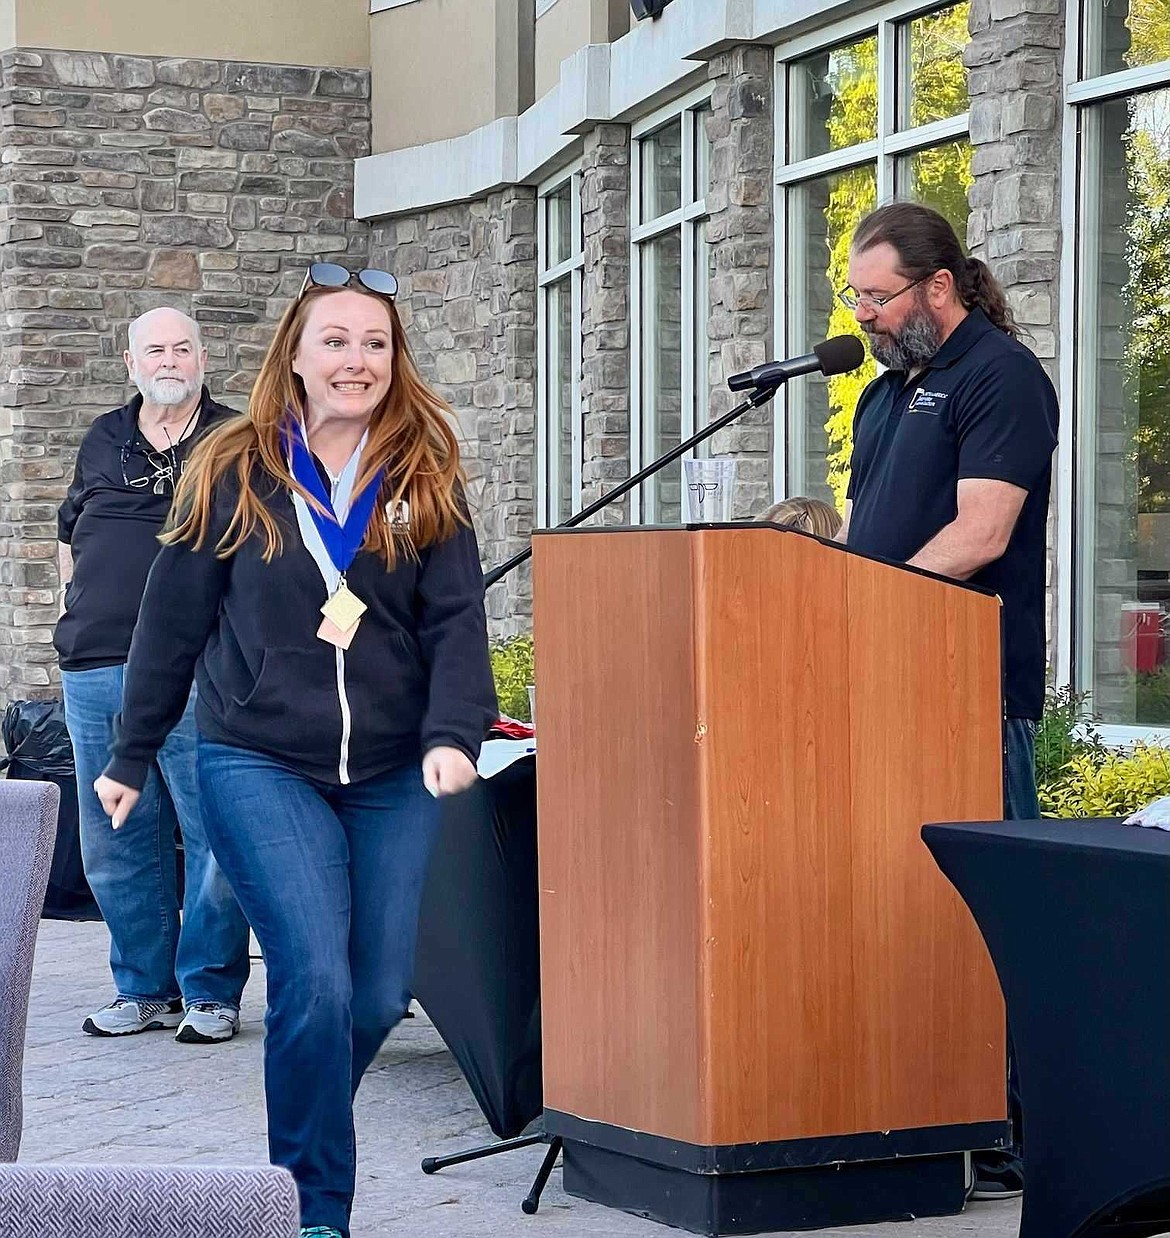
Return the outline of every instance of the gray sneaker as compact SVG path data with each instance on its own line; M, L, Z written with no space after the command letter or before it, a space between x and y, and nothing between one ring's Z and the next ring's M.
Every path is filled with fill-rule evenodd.
M109 1037L128 1035L178 1026L183 1016L182 1002L176 998L170 1002L156 1001L140 1001L119 996L115 1000L85 1019L81 1029L89 1035Z
M210 1001L199 1001L188 1006L175 1037L177 1041L184 1043L204 1044L229 1040L238 1032L240 1024L239 1013L235 1007Z

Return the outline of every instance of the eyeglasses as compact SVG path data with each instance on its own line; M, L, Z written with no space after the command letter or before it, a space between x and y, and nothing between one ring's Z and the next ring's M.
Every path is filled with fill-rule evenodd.
M849 284L837 291L836 296L843 305L852 310L863 306L868 309L876 311L880 310L890 302L930 278L935 272L931 272L926 275L920 277L896 292L885 296L878 296L857 293Z
M142 455L151 471L145 475L131 478L128 474L128 467L133 451L133 443L129 442L121 446L120 455L121 471L124 485L132 489L142 489L150 486L153 494L160 495L174 493L175 485L182 472L184 462L177 459L173 450L169 453L158 451L145 451Z
M394 274L375 268L365 268L354 273L338 263L312 263L307 270L298 297L303 296L309 285L332 288L345 288L355 281L368 290L394 301L398 291L398 282Z

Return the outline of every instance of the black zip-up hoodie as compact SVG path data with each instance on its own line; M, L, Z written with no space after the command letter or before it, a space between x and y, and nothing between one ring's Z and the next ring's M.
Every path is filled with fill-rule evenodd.
M341 651L316 636L327 594L319 568L302 542L290 495L269 480L256 482L281 530L284 550L264 564L262 536L254 535L228 560L217 559L214 549L234 510L237 488L225 479L217 486L210 534L198 551L185 543L163 547L151 568L125 671L123 706L106 775L139 790L159 748L182 714L194 675L197 688L196 723L206 739L275 756L306 776L331 784L359 781L416 760L436 745L456 747L476 761L482 738L498 714L487 646L482 574L474 531L462 526L452 538L421 550L417 561L401 551L393 572L377 556L360 551L347 573L348 588L368 606L348 651Z

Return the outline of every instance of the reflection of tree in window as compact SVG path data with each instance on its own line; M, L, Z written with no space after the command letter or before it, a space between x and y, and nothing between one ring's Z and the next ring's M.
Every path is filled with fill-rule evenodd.
M1140 407L1140 422L1136 437L1139 512L1170 512L1170 94L1162 93L1130 101L1131 116L1137 121L1129 136L1129 217L1127 221L1127 254L1130 280L1126 290L1130 326L1125 358L1125 385Z
M910 23L911 80L902 85L910 100L910 119L916 124L923 120L960 115L967 109L968 91L961 50L967 41L968 3L963 3ZM941 210L955 224L961 240L966 237L967 191L972 182L970 146L965 142L951 142L915 153L906 159L911 183L900 187L903 196L916 196ZM856 60L834 95L828 125L834 150L868 140L877 88L877 41L867 40L847 49ZM829 253L827 279L834 290L848 281L849 241L859 221L874 206L872 174L859 171L835 177L825 212ZM848 464L852 449L852 423L858 397L877 370L868 356L864 367L853 373L834 377L829 383L827 483L840 506L848 483ZM827 334L862 334L850 310L834 302L827 325Z
M1170 58L1167 42L1170 31L1170 0L1097 0L1088 10L1088 66L1090 75L1102 74L1151 65Z

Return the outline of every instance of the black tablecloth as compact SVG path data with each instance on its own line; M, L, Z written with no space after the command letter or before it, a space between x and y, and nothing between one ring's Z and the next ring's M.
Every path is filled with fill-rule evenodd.
M441 824L423 896L413 991L458 1062L494 1134L504 1139L520 1133L542 1110L541 1044L539 1008L539 957L536 849L535 757L521 759L464 794L442 800Z
M973 912L995 964L1004 994L1016 1052L1024 1118L1025 1186L1021 1238L1061 1238L1106 1231L1132 1236L1170 1231L1170 833L1097 820L1009 822L925 826L923 840Z

